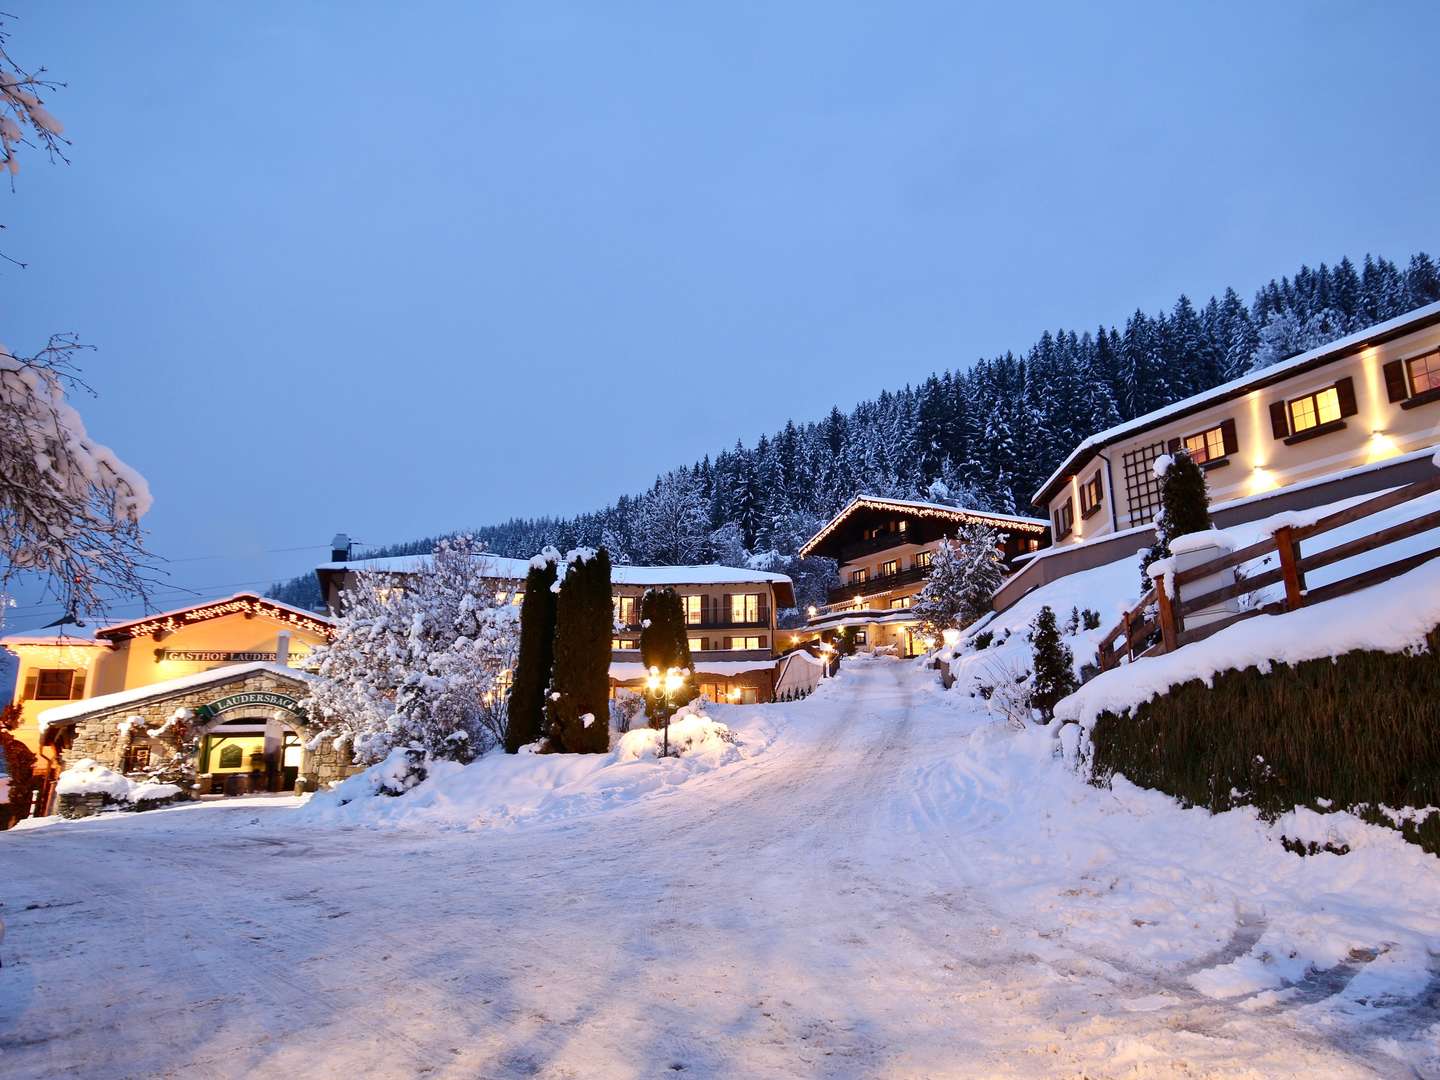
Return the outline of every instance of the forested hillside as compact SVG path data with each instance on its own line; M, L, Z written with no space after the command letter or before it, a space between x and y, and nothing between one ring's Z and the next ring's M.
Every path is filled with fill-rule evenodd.
M960 502L981 508L1032 513L1028 498L1077 442L1090 434L1440 298L1440 272L1428 254L1414 254L1405 268L1368 254L1359 270L1348 258L1266 284L1247 305L1232 288L1198 308L1183 294L1168 311L1148 314L1137 309L1121 327L1047 331L1026 351L989 358L861 403L846 414L836 407L822 420L797 424L666 473L648 491L574 518L518 519L470 530L498 554L528 557L545 545L606 544L617 562L680 564L706 562L761 565L794 575L802 606L820 600L827 567L801 565L793 553L818 526L857 492ZM270 595L310 607L321 600L311 574L275 585ZM362 554L404 554L431 549L431 539Z

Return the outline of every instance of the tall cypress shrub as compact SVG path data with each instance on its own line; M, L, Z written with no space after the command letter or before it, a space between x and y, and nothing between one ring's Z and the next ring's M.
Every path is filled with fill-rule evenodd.
M1213 527L1209 512L1209 496L1204 472L1185 449L1179 449L1157 460L1156 470L1160 478L1161 507L1155 519L1156 543L1143 550L1140 567L1142 596L1151 586L1147 568L1156 561L1170 556L1170 541L1177 537L1207 530Z
M647 670L655 667L662 675L671 667L687 671L687 681L674 699L674 704L682 704L692 699L696 692L692 660L682 601L674 589L668 588L646 590L641 603L642 628L639 643L643 663ZM654 727L661 726L668 718L664 696L646 695L647 716Z
M609 670L613 625L610 558L603 547L597 550L581 548L567 555L566 571L557 596L553 678L546 706L549 725L548 750L575 753L603 753L609 750Z
M552 548L548 548L532 561L527 575L520 614L521 624L519 650L509 697L505 749L507 753L516 753L520 747L538 740L543 735L545 694L550 682L553 664L557 598L553 587L556 581L558 553Z

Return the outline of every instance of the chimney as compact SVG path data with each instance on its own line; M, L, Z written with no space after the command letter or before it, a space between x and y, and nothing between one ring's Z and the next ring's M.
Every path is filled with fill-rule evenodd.
M276 660L280 665L289 666L291 636L289 631L280 631L277 638L277 645Z
M350 560L351 541L347 534L342 532L336 534L332 540L331 549L331 562L345 562Z

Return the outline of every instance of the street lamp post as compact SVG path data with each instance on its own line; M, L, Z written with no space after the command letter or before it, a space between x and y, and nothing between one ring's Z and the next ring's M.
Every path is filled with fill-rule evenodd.
M683 669L671 667L662 675L657 667L652 666L646 679L646 688L654 696L659 697L663 690L664 702L664 725L662 735L662 757L669 756L668 741L668 731L673 710L673 698L683 685L687 676Z

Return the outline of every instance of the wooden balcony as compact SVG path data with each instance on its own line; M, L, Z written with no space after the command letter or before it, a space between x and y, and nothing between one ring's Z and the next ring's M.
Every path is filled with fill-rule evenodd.
M686 623L686 631L698 631L740 629L768 630L771 626L772 610L767 604L757 610L755 619L736 619L732 610L719 605L711 605L702 609L700 621ZM642 628L638 623L623 626L622 632L628 634L638 634Z
M862 582L849 584L827 590L827 604L832 605L922 582L926 578L928 567L913 567L888 575L881 575Z

